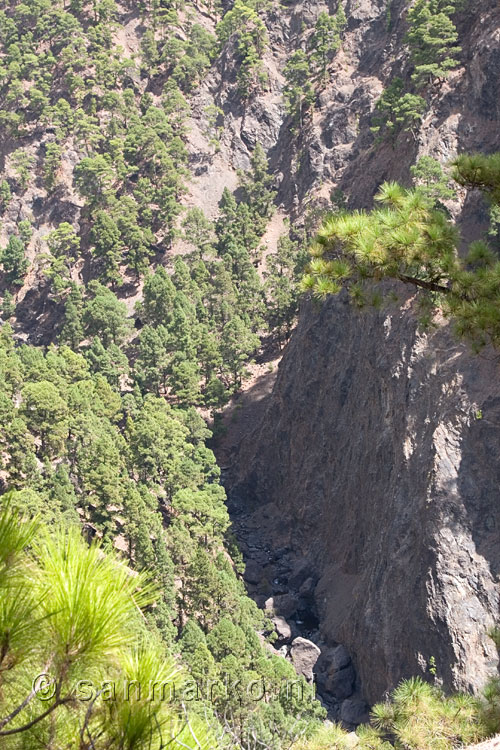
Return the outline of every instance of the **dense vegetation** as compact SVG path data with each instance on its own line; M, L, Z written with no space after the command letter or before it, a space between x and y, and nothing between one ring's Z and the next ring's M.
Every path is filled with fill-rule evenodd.
M399 73L405 73L405 81L401 75L395 75L389 82L376 105L372 129L380 138L394 141L401 131L409 131L415 136L424 114L432 97L435 87L440 85L458 65L461 49L458 43L458 33L455 20L457 16L467 5L467 0L416 0L408 9L406 20L407 26L406 42L409 53ZM388 25L390 30L393 20L390 13L392 3L388 3Z
M203 443L209 433L195 409L172 408L165 399L151 394L142 396L139 388L121 395L101 372L93 372L86 358L67 347L50 347L46 354L31 346L15 347L7 326L3 326L1 343L3 432L2 451L5 456L5 481L12 490L12 505L68 527L82 523L88 536L115 542L132 567L153 570L159 590L155 607L146 614L150 629L174 652L180 649L185 663L199 680L213 679L221 683L242 680L241 690L218 699L218 713L238 718L241 742L249 724L263 732L270 743L290 730L295 734L301 715L304 729L322 713L319 704L280 692L282 680L297 678L289 662L266 652L255 631L267 629L261 613L247 596L240 577L241 563L227 533L229 522L213 454ZM244 691L247 683L264 677L269 701L256 702ZM303 682L304 694L311 696L311 689ZM234 562L229 558L225 547L231 550Z
M484 736L483 711L481 704L468 695L460 694L447 698L441 690L415 677L401 683L389 698L373 707L370 724L358 728L355 746L361 750L390 750L394 748L401 750L447 750L472 743ZM325 726L311 738L313 739L299 741L296 745L297 750L346 750L353 747L352 736L338 726Z
M261 270L261 238L273 213L274 190L263 149L254 148L249 171L240 173L237 197L225 188L215 222L208 219L200 208L181 208L190 175L187 142L190 96L221 49L234 56L240 97L266 84L260 63L266 44L265 26L252 3L237 3L223 18L219 6L209 9L216 27L212 35L194 8L156 3L140 5L140 47L129 57L120 44L120 19L135 11L108 0L93 3L29 0L25 3L3 3L0 12L0 125L7 138L5 173L0 182L0 218L10 230L0 255L3 270L0 345L1 472L13 512L45 520L32 549L34 527L27 519L13 551L19 558L16 577L6 580L1 600L5 615L1 622L7 680L2 686L2 718L12 747L157 748L170 741L199 747L198 741L246 747L258 743L274 748L314 729L325 712L288 661L271 653L264 643L273 630L244 591L241 557L232 539L218 468L206 442L211 435L198 411L214 416L241 384L249 362L267 333L280 347L289 335L297 311L297 280L304 262L297 239L285 234ZM188 723L179 706L157 706L74 702L68 691L74 679L118 679L165 680L180 662L201 688L190 701ZM35 277L54 318L53 342L47 349L22 343L16 334L19 289L32 286ZM58 692L46 715L32 696L24 707L30 681L45 668L53 675ZM30 190L43 195L42 217L15 215L17 202L29 203ZM79 526L86 537L118 551L134 577L97 549L78 540ZM41 627L36 649L28 644L33 635L22 621L29 608ZM212 144L217 150L218 110L205 113ZM82 623L89 649L74 631L64 643L72 616ZM154 603L142 581L145 569L154 572ZM92 608L116 610L116 630L107 632L109 612L89 612ZM177 239L183 243L183 255L169 255ZM126 302L132 288L137 301L133 310ZM255 686L265 685L265 695L255 700ZM133 616L136 605L144 605L144 618ZM50 586L54 590L46 600L36 598ZM198 716L212 728L197 730ZM75 155L68 175L68 153Z
M182 710L183 678L173 660L166 656L162 642L147 630L142 612L153 604L157 592L145 573L132 575L123 562L109 552L104 554L97 544L87 545L76 528L52 530L13 512L6 502L0 515L0 629L2 644L0 659L1 710L0 733L2 748L55 747L102 748L160 747L162 741L184 748L211 747L214 742L207 725L194 715L188 717Z
M290 56L284 69L285 83L283 91L287 111L292 118L295 125L302 126L305 117L310 115L315 105L317 93L328 81L328 70L330 65L341 45L342 33L345 28L347 21L343 3L338 2L336 13L332 15L324 11L320 13L313 28L303 28L303 41L301 47Z

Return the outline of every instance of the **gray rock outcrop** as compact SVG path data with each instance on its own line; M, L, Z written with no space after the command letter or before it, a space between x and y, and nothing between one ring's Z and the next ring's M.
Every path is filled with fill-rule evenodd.
M428 335L420 334L408 304L386 312L355 313L345 299L335 299L318 309L307 309L284 359L259 438L252 440L253 457L244 464L253 468L236 490L250 498L276 504L282 518L286 507L287 525L267 531L294 546L298 556L306 556L321 576L314 592L323 640L343 643L351 654L367 700L375 701L406 676L427 674L431 656L436 660L438 675L448 688L479 689L496 666L497 654L486 632L498 619L500 562L500 461L500 375L498 362L492 352L476 358L443 327Z
M314 677L314 667L321 653L319 647L307 639L300 637L296 637L292 643L290 653L293 664L298 674L304 676L308 682L312 682Z

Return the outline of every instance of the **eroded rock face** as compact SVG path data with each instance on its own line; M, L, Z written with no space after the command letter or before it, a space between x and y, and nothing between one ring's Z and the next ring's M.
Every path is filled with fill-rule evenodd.
M242 466L252 467L232 489L249 503L270 503L268 535L293 548L320 577L314 591L322 639L328 644L344 643L349 653L339 652L339 671L348 668L347 657L352 657L366 700L374 702L406 676L427 674L431 656L436 660L438 676L447 688L479 689L496 666L496 651L486 632L498 620L500 560L500 364L492 351L475 358L443 326L429 335L418 333L410 300L388 311L355 313L346 299L339 298L303 311L298 329L284 357L262 428L241 447ZM348 684L334 672L324 677L341 690Z
M428 336L417 332L414 300L405 296L400 304L384 312L356 312L343 297L302 309L299 325L285 354L263 424L241 445L230 484L234 496L261 515L265 504L268 547L289 549L301 565L287 580L296 595L312 602L319 618L322 652L343 643L353 662L319 672L324 685L344 696L350 689L352 665L356 675L351 701L358 701L359 686L370 703L378 700L404 677L429 674L431 656L436 662L438 675L445 687L478 690L497 666L497 652L485 633L499 617L500 535L500 365L494 351L473 356L442 323ZM352 207L371 207L376 188L385 178L409 184L409 166L427 153L445 163L461 151L500 150L498 86L500 9L495 0L488 0L464 13L459 30L464 62L434 94L417 138L402 132L395 142L374 146L369 126L374 104L395 70L404 42L407 0L393 0L388 34L386 0L347 2L348 29L335 71L318 100L318 107L310 127L301 134L301 169L295 173L284 129L272 153L272 168L283 176L278 198L292 208L319 185L342 187ZM466 243L482 234L487 216L476 196L461 194L450 210L460 221ZM296 29L311 10L309 3L294 3L289 28ZM357 702L343 713L362 715L365 707Z
M346 700L342 703L341 712L341 716L342 722L346 725L357 725L365 723L369 720L369 716L368 707L364 701L360 700Z

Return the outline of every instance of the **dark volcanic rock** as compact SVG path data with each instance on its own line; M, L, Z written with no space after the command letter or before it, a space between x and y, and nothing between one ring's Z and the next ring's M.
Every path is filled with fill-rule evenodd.
M333 670L334 671L342 669L348 666L351 662L351 658L345 647L341 645L330 649L326 652L325 657L329 665L329 671Z
M294 615L296 613L298 605L298 599L291 594L287 593L288 594L277 595L273 597L273 607L276 614L280 615L287 619Z
M332 673L328 675L324 683L324 690L331 695L337 700L343 700L350 697L353 693L356 676L352 665L347 666L347 667L333 671Z
M241 466L252 467L236 487L249 501L276 504L275 519L286 513L290 520L285 541L282 525L269 526L266 533L295 548L297 557L306 555L321 576L314 593L323 641L343 643L351 655L366 698L374 702L406 676L426 673L431 655L437 660L437 671L446 688L479 689L494 669L498 658L486 631L498 618L500 561L500 505L497 498L500 481L500 368L494 355L475 357L443 327L428 335L418 333L411 305L403 304L384 312L355 312L346 300L340 298L303 311L299 327L286 352L262 427L241 449Z
M343 723L352 726L367 722L369 718L368 707L364 701L357 699L349 699L342 702L340 716Z
M278 616L277 615L271 618L280 642L287 641L291 640L292 634L292 630L290 626L284 617Z
M486 632L498 619L500 600L500 460L500 369L495 351L477 357L457 341L441 319L429 335L417 332L415 304L407 289L398 288L402 301L388 310L357 312L342 295L321 305L304 304L298 326L285 353L262 423L241 444L230 485L260 517L266 507L270 520L265 530L269 547L288 548L287 560L293 563L287 583L302 598L297 608L319 616L321 641L326 644L344 643L350 655L365 698L374 703L406 676L427 675L430 657L436 658L438 675L447 689L479 690L498 665L498 655ZM500 5L494 0L469 8L458 18L463 68L455 70L431 100L417 139L402 131L394 143L373 147L370 113L393 72L393 61L404 45L406 2L394 0L390 36L387 31L386 3L381 0L362 0L349 10L349 24L341 55L346 51L350 65L339 64L319 98L317 112L309 129L301 134L301 169L295 174L283 128L272 166L284 176L278 196L296 207L315 185L327 184L344 189L350 208L370 208L377 185L387 179L409 183L409 166L424 154L445 162L461 152L500 150L499 47ZM484 232L484 210L474 196L461 194L452 208L467 242ZM291 28L299 28L310 10L299 4L292 9ZM321 659L317 665L321 680L334 679ZM349 669L349 661L336 669Z
M262 580L264 576L262 566L252 560L246 562L244 574L244 578L246 582L253 584L259 584Z
M314 574L314 570L312 567L310 562L302 559L295 567L288 579L288 585L292 591L299 591L301 586Z

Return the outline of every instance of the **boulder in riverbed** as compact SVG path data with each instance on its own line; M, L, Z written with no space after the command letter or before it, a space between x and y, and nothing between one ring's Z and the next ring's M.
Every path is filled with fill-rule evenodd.
M319 648L313 642L301 637L298 637L293 640L290 652L293 664L298 674L303 675L308 682L312 682L314 677L313 670L321 652Z
M329 649L326 655L329 665L328 672L342 669L348 666L351 662L351 658L346 648L342 645L335 646L336 647Z
M355 677L355 673L352 664L342 669L334 671L331 675L328 676L324 683L325 690L337 700L343 700L350 697L354 691Z
M358 725L362 723L366 723L369 719L368 708L367 704L363 701L359 699L347 699L342 702L340 716L343 723L350 726Z
M298 600L293 595L286 593L287 594L277 595L273 597L273 608L275 613L287 619L291 617L296 613L298 605Z
M288 584L291 590L298 591L304 582L309 578L314 578L314 572L309 562L301 559L294 567L288 580Z
M278 642L287 641L291 640L292 634L292 630L290 626L284 617L278 615L274 615L271 619L274 625L276 632L278 636Z
M263 570L262 566L255 562L250 559L246 564L245 571L243 575L244 579L247 583L254 584L260 583L263 579Z

